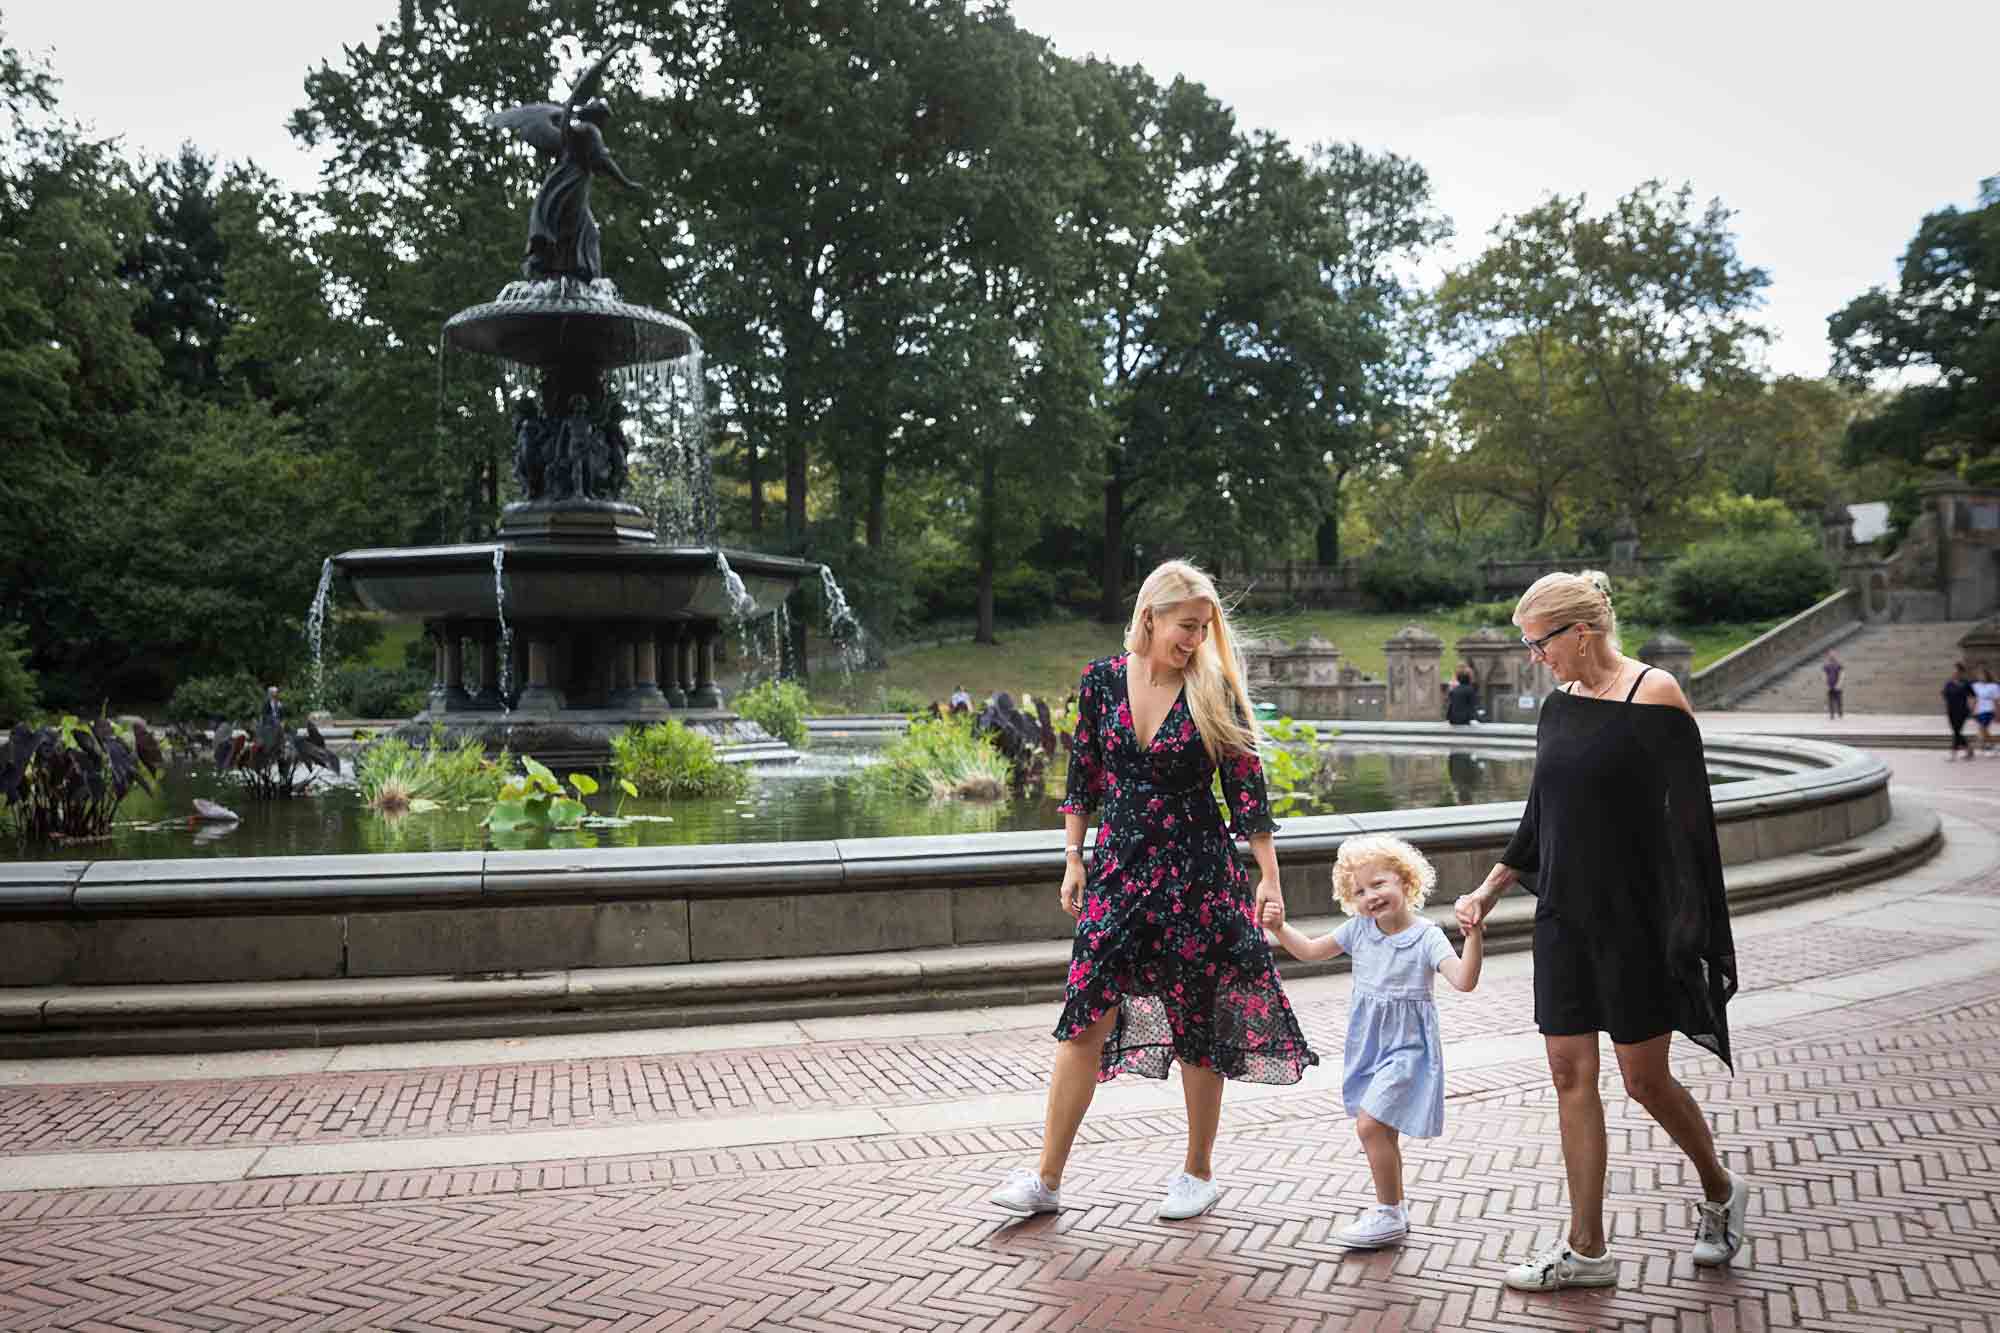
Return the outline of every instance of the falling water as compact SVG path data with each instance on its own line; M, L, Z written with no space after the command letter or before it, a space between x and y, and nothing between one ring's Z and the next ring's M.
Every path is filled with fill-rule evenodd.
M493 565L496 600L496 612L499 628L498 658L499 696L503 714L509 712L508 700L511 694L511 631L505 616L504 546L496 543L493 549Z
M865 662L864 631L836 580L830 567L822 564L820 568L823 592L827 607L828 635L839 647L844 682L851 683L853 672Z
M334 568L330 557L323 561L317 589L307 617L306 626L311 658L312 680L311 709L316 712L324 708L324 675L323 640Z
M716 564L724 583L725 594L730 604L731 619L746 620L755 615L757 608L755 600L749 595L741 577L735 573L730 566L725 553L718 549L716 553Z

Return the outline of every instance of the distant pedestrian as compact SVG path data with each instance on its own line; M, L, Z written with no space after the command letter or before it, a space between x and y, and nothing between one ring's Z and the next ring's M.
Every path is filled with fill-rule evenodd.
M948 709L950 713L969 713L972 709L973 700L971 696L961 683L955 690L949 698Z
M1465 993L1476 988L1483 962L1483 924L1467 928L1462 958L1440 928L1418 914L1435 883L1436 871L1417 849L1399 838L1366 834L1342 841L1331 876L1336 900L1350 919L1328 935L1312 939L1283 922L1275 906L1266 907L1265 923L1292 957L1309 962L1350 955L1354 978L1344 1051L1343 1097L1371 1169L1377 1203L1333 1234L1339 1244L1370 1249L1401 1240L1409 1231L1400 1137L1430 1138L1442 1133L1444 1114L1444 1067L1439 1015L1432 994L1433 975L1441 972L1454 988Z
M282 727L284 709L279 697L279 687L275 685L268 685L260 722L266 725Z
M1842 685L1843 666L1833 649L1826 652L1822 665L1822 670L1826 680L1828 720L1844 717Z
M1961 750L1966 760L1974 759L1974 755L1963 733L1964 726L1971 714L1974 695L1972 683L1966 678L1966 669L1963 661L1955 664L1952 676L1946 681L1941 692L1945 706L1947 721L1951 730L1951 751L1947 760L1957 759Z
M1477 717L1479 696L1470 667L1461 665L1456 674L1456 680L1446 697L1445 718L1450 725L1461 726L1470 725Z
M1973 719L1978 726L1982 753L1991 751L1993 743L1991 731L1996 712L2000 707L2000 682L1996 682L1990 665L1981 662L1979 669L1980 679L1970 683L1973 699Z

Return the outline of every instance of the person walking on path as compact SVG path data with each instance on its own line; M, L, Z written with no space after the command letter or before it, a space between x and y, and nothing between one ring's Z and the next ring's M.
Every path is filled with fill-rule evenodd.
M1689 1158L1701 1181L1692 1259L1701 1267L1728 1264L1742 1245L1750 1184L1722 1165L1701 1108L1669 1071L1669 1045L1676 1030L1731 1065L1726 1006L1738 983L1701 733L1675 677L1622 655L1605 575L1547 574L1523 594L1513 617L1532 656L1544 662L1563 687L1549 695L1539 720L1534 775L1523 818L1503 856L1478 889L1457 899L1455 913L1466 930L1481 925L1505 890L1520 881L1534 893L1533 1000L1557 1098L1570 1208L1568 1233L1505 1275L1506 1286L1526 1291L1616 1284L1616 1261L1607 1244L1603 1216L1608 1148L1598 1081L1598 1032L1609 1033L1626 1089Z
M1478 704L1478 689L1473 680L1471 667L1462 665L1457 670L1455 682L1451 688L1446 699L1445 719L1450 725L1463 726L1472 724L1477 716Z
M2000 710L2000 682L1996 682L1991 667L1982 661L1979 668L1979 679L1970 683L1973 719L1977 725L1981 742L1980 753L1990 753L1993 745L1991 730L1995 718L1996 710Z
M1843 695L1841 683L1843 672L1843 666L1833 649L1826 652L1822 665L1822 670L1826 679L1828 720L1844 717Z
M1092 662L1082 672L1064 803L1066 867L1059 899L1076 926L1038 1166L1018 1169L989 1197L996 1206L1023 1215L1057 1211L1066 1161L1097 1084L1127 1071L1162 1080L1178 1060L1189 1123L1184 1169L1169 1181L1156 1215L1168 1221L1193 1217L1212 1209L1220 1194L1211 1163L1225 1079L1294 1084L1318 1058L1309 1048L1283 989L1260 919L1285 917L1253 708L1229 620L1210 577L1189 563L1169 560L1151 572L1140 590L1122 654ZM1259 872L1253 892L1231 836L1247 839ZM1104 812L1086 869L1084 839L1088 815L1101 802ZM1219 770L1230 819L1225 827L1210 787Z
M1961 750L1966 760L1971 761L1975 755L1962 731L1971 714L1974 695L1973 685L1966 677L1966 669L1963 662L1954 663L1953 674L1945 683L1941 692L1944 701L1947 721L1951 731L1951 750L1947 761L1957 759Z
M1278 940L1295 959L1324 960L1344 953L1351 956L1354 980L1344 1050L1343 1099L1369 1162L1377 1203L1334 1233L1336 1241L1355 1248L1375 1248L1403 1239L1409 1232L1400 1137L1431 1138L1443 1132L1444 1072L1440 1019L1432 993L1433 977L1440 971L1458 991L1475 989L1483 963L1483 927L1467 930L1462 959L1440 928L1417 915L1436 882L1436 871L1416 848L1399 838L1364 834L1341 842L1332 874L1335 898L1350 919L1330 934L1314 939L1279 921L1272 926Z

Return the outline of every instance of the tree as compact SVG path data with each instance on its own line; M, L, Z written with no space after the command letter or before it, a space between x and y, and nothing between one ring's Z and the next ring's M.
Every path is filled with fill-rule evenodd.
M1903 386L1880 412L1854 422L1847 433L1846 452L1849 463L1891 457L1912 465L1984 458L2000 450L2000 175L1981 181L1978 207L1964 212L1952 205L1925 217L1904 253L1896 292L1875 287L1828 318L1828 333L1835 348L1834 373L1859 386L1890 372L1930 371L1930 382Z
M1539 536L1547 533L1554 481L1601 529L1628 526L1639 535L1671 529L1682 506L1709 482L1737 438L1734 406L1759 388L1753 352L1769 335L1748 317L1769 278L1737 256L1728 212L1718 199L1697 209L1691 190L1647 182L1592 217L1584 199L1556 197L1495 227L1493 244L1478 259L1449 275L1438 297L1440 333L1463 366L1451 390L1465 410L1459 426L1490 456L1495 489L1528 512Z
M223 392L222 347L235 318L225 299L227 247L219 226L215 162L188 142L173 159L156 164L149 180L148 227L133 256L123 266L124 277L145 287L146 297L133 316L136 330L156 346L168 384L187 397L212 400Z

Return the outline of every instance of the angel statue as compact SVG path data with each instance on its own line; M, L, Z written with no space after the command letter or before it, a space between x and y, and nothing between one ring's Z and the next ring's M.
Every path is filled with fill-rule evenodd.
M586 283L602 275L599 230L588 205L591 175L600 171L628 188L637 189L608 153L601 132L610 115L607 102L595 96L613 53L606 53L582 76L564 104L535 103L492 114L485 125L509 130L544 154L554 157L555 165L543 182L530 215L529 237L522 269L525 278L568 277Z

